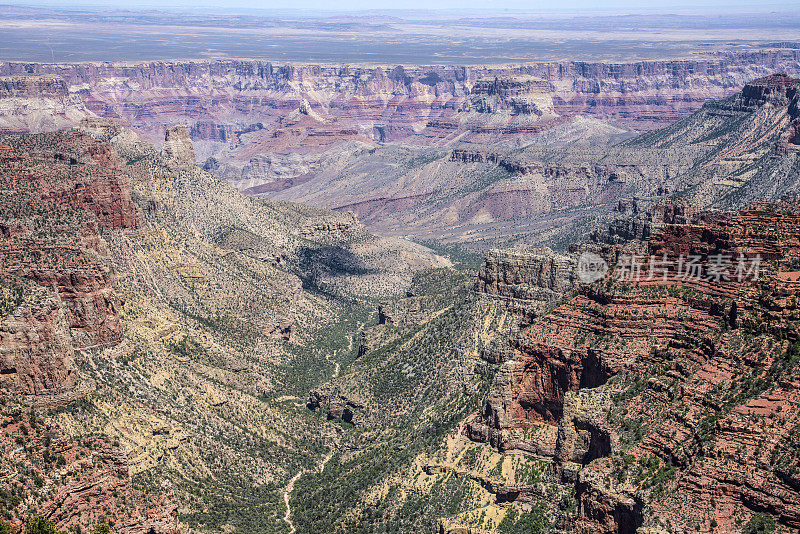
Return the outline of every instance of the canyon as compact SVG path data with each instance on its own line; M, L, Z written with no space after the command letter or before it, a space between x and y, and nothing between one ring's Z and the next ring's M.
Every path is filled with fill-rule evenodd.
M450 261L415 243L369 235L354 216L288 204L251 200L197 167L186 127L168 129L162 148L158 150L112 122L91 118L75 130L4 137L0 145L2 290L0 304L0 363L2 474L3 517L19 529L31 504L59 528L90 528L107 520L117 532L170 534L184 530L187 519L195 525L221 520L208 510L224 509L233 490L249 495L253 487L263 487L249 505L263 512L244 512L242 497L235 499L236 521L264 524L263 506L271 506L274 524L281 525L283 501L277 468L295 471L313 462L315 453L335 432L329 427L320 435L303 407L284 403L335 362L312 359L308 345L317 346L321 331L339 327L340 316L360 311L348 301L363 295L394 295L410 285L414 271L448 267ZM226 482L205 497L206 505L189 505L193 477L227 477L238 464L240 486ZM326 341L348 345L344 336ZM240 462L244 450L251 460Z
M153 135L154 140L162 139L166 124L185 123L192 126L193 140L238 144L242 136L269 125L279 117L300 108L303 101L322 116L328 116L378 141L395 140L417 133L430 122L449 119L461 109L490 110L485 105L476 107L470 96L488 92L492 86L504 91L493 79L527 75L541 80L540 91L552 93L552 113L559 115L586 115L626 125L635 130L645 130L668 124L699 109L707 100L729 96L750 80L779 71L798 76L798 51L789 47L737 53L719 52L702 59L621 63L548 62L503 66L436 66L285 65L262 61L226 60L181 62L56 64L1 62L0 75L5 76L0 94L3 99L36 96L52 99L64 106L73 104L99 116L118 118ZM525 113L527 108L517 106L513 111ZM13 123L2 128L13 129Z
M780 173L795 164L785 140L792 132L797 80L779 74L750 82L740 94L707 105L691 118L626 143L663 140L691 149L691 132L713 142L698 148L731 156L727 169L734 172L756 160L750 171L770 173L772 187L788 186L782 199L763 203L757 196L739 211L702 210L710 190L724 199L732 184L704 184L685 195L620 200L604 225L560 251L522 246L489 252L473 277L438 293L451 295L439 303L422 289L431 285L418 279L407 296L379 306L377 324L364 330L358 360L309 396L309 406L332 420L347 421L352 446L330 470L300 481L297 491L328 512L303 516L310 529L347 530L366 523L409 530L413 516L425 519L424 528L444 533L533 531L599 533L688 532L792 532L798 528L796 431L797 279L800 211L791 173ZM583 281L579 267L586 255L610 266L598 279ZM457 157L467 162L501 164L499 155L461 152ZM331 500L321 493L346 473L361 482L338 487ZM331 507L342 499L354 503L347 518L336 516ZM698 258L700 271L687 276L687 259ZM393 459L377 469L368 467L388 451ZM737 151L757 154L751 161L736 157ZM418 373L427 360L432 379ZM714 257L728 263L716 270ZM409 432L419 444L408 445ZM632 271L631 257L641 264Z
M326 385L311 392L309 406L335 420L347 420L353 449L342 453L341 464L300 484L301 495L327 503L320 492L344 473L370 483L368 489L338 488L335 495L348 498L356 517L310 516L312 528L346 529L369 522L408 528L408 514L440 514L432 527L443 533L513 531L524 527L556 532L749 532L760 522L774 521L770 531L791 533L798 527L796 429L797 353L797 250L800 210L796 196L774 203L757 203L740 212L708 212L663 199L639 217L650 222L649 236L628 238L618 232L632 216L623 206L610 230L563 253L522 247L489 253L474 280L463 281L462 294L439 304L419 291L380 308L384 320L366 330L358 360ZM375 473L367 467L384 449L373 433L389 434L389 443L406 443L401 437L409 428L418 441L434 433L431 443L394 449L395 460ZM681 276L679 257L709 259L720 255L732 262L717 279L711 269L696 277ZM592 252L610 264L608 275L586 284L577 275L581 255ZM437 358L436 377L428 380L414 372L426 358ZM635 254L643 261L640 278L626 277L626 261ZM419 314L420 298L437 313ZM437 497L443 493L458 500L452 507ZM752 258L760 258L757 274L752 271ZM737 273L737 261L745 261L748 268ZM427 398L423 408L410 394ZM370 510L387 510L376 519ZM462 398L450 410L453 395Z
M685 35L707 28L711 44L697 53L672 55L687 43L674 41L645 58L573 61L557 57L519 62L309 62L219 58L89 61L5 59L0 63L0 531L23 532L35 517L72 533L108 529L123 534L385 532L589 534L788 533L800 530L800 338L800 48L792 41L743 38L735 46L718 43L733 19L699 17ZM238 48L246 35L285 36L287 52L314 32L330 37L367 24L391 45L423 35L471 35L477 25L517 35L508 53L523 47L530 25L580 32L626 32L638 20L645 32L671 32L682 17L521 19L463 16L421 23L374 14L362 20L210 15L203 18L78 11L63 16L63 26L102 29L128 16L118 39L143 31L154 37L165 21L182 30L189 51L198 27L205 27L208 48L221 27ZM51 11L0 6L3 36L26 23L32 33L46 31Z

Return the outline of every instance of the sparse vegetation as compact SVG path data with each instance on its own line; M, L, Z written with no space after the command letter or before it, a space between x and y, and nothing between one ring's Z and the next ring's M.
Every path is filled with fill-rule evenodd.
M535 505L531 511L519 513L516 509L511 508L497 527L498 531L504 534L541 534L547 531L551 527L551 522L544 507L540 505Z
M24 530L24 534L67 534L57 530L55 526L51 521L44 517L36 516L26 522Z
M742 530L742 534L772 534L775 530L777 525L775 519L767 513L757 513L745 524Z
M423 241L456 268L443 268L431 251L397 238L372 237L352 214L247 197L196 167L188 146L179 169L156 149L126 138L120 126L98 135L117 144L120 162L109 147L78 131L1 138L31 155L0 161L1 238L13 261L13 273L0 282L0 319L31 313L37 323L28 332L9 318L14 345L2 382L13 394L2 397L3 449L10 452L0 465L0 517L19 525L33 510L44 510L66 483L93 488L103 499L91 534L107 534L133 508L144 509L152 496L168 494L179 506L180 520L196 532L433 532L442 518L505 533L569 530L577 520L636 524L645 514L656 519L694 470L757 468L790 504L798 484L800 438L791 392L800 362L795 287L774 279L774 258L762 283L711 289L689 281L655 285L616 282L611 276L587 286L570 285L575 251L567 241L606 216L603 212L618 193L602 184L625 183L624 191L673 178L717 187L714 152L706 147L726 145L744 120L695 130L688 142L679 135L695 118L599 154L499 144L506 155L468 154L464 162L451 161L450 148L355 148L375 166L358 174L433 172L437 166L449 167L447 187L425 175L435 193L409 202L424 217L443 215L480 246L541 242L574 252L547 266L522 255L514 260L534 264L529 274L512 266L497 274L496 294L475 292L475 272L482 255L460 245ZM688 224L639 219L590 245L609 254L671 247L669 231L685 253L684 239L698 240L696 248L764 249L787 257L779 265L797 265L795 238L783 239L784 227L727 218L720 212ZM762 511L742 527L744 533L772 532L793 523ZM678 529L699 530L718 505L711 499L699 518L690 506ZM55 525L43 517L28 518L23 534L56 534ZM752 512L766 507L756 494L734 520L739 528ZM641 153L645 163L625 159L643 141L657 146ZM596 490L605 505L578 519ZM766 209L783 224L796 216L788 209ZM133 492L127 486L124 452L130 452ZM728 437L747 426L753 439L736 442ZM547 212L552 228L526 228ZM586 187L568 187L570 200L561 206L562 184L585 183ZM95 206L94 185L113 197ZM619 243L660 231L649 243ZM685 158L669 147L690 143ZM744 113L741 106L723 105L726 113ZM30 368L41 364L42 376L30 378ZM103 166L102 156L115 159L115 167ZM43 402L28 402L26 396L46 396Z

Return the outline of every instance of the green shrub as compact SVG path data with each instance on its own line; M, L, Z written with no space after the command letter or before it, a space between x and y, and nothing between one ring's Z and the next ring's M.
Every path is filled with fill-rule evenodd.
M40 516L36 516L28 520L25 527L24 534L63 534L62 532L58 531L53 523L46 518Z
M10 314L25 301L25 289L21 286L2 286L0 289L0 318Z
M543 505L537 504L528 512L519 514L512 508L506 515L499 525L497 530L505 534L539 534L548 530L551 526L551 521Z
M776 528L776 522L773 517L765 513L757 513L752 517L744 527L741 534L770 534L774 532Z

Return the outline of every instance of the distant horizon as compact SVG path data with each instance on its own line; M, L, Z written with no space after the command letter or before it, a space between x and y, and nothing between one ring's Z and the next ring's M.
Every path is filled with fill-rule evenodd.
M406 8L386 9L379 3L361 11L349 9L362 0L345 0L336 10L310 9L309 4L320 0L298 0L294 10L247 0L236 0L233 7L214 7L220 0L199 0L205 4L197 7L180 5L183 0L156 6L124 5L118 0L78 0L66 6L47 0L11 0L15 3L0 4L0 60L54 62L130 61L250 58L278 62L308 63L461 65L512 64L543 61L604 61L619 62L672 59L710 58L719 53L761 50L765 48L800 49L800 9L790 9L790 4L760 5L757 11L734 5L725 9L706 7L711 0L648 9L629 0L625 8L612 9L608 3L592 7L605 10L573 9L585 0L568 0L556 10L513 9L513 0L494 10L469 4L459 10L450 8L447 0L432 4L437 10L413 9L417 4L406 4Z
M356 13L363 12L400 14L449 13L468 12L472 14L548 15L557 14L574 15L583 13L624 15L641 13L656 14L703 12L708 15L710 10L720 15L731 13L758 13L787 11L800 7L800 0L787 2L771 2L755 5L749 0L724 0L684 1L657 5L637 0L615 0L604 2L589 0L565 0L556 7L549 3L534 4L524 0L500 0L487 7L485 0L439 0L432 2L421 0L409 1L398 7L398 3L381 0L342 0L334 5L324 0L279 0L267 2L248 0L235 0L231 2L221 2L217 0L172 0L168 2L160 2L153 0L136 0L129 2L122 0L81 0L76 2L51 0L0 0L0 7L5 6L58 9L62 10L101 9L128 11L150 10L161 11L177 10L251 13L255 12L268 13L306 14L311 10L315 16L333 13Z

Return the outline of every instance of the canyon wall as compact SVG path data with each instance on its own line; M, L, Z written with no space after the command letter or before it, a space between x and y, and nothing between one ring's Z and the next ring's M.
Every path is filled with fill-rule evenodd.
M798 414L795 403L797 378L797 278L800 208L795 198L774 205L759 204L737 213L686 213L685 207L656 206L647 218L661 224L646 240L622 245L594 245L612 263L612 274L596 283L580 285L552 311L481 357L496 368L493 384L483 410L463 428L471 440L489 443L501 451L515 450L552 460L564 484L574 485L578 503L572 531L588 533L635 532L639 526L702 532L731 531L756 513L767 511L785 528L796 529L800 521L797 476L799 457L789 451L796 441ZM490 279L525 282L518 273L541 268L541 257L518 255L516 262L499 262L490 256L483 271L502 270ZM713 268L697 278L680 275L678 258L724 258L732 262L717 277ZM626 260L636 254L643 261L640 278L625 278ZM751 271L737 271L738 262L758 258L757 276ZM478 289L495 298L495 284L479 283ZM665 257L672 261L664 266L658 261Z
M98 162L111 163L117 156L87 136L74 133L57 146L46 134L23 138L7 138L11 146L0 143L0 183L6 192L0 204L0 244L1 272L6 281L4 302L6 306L0 342L4 356L4 385L19 394L33 396L39 403L59 405L81 396L73 361L73 347L82 348L111 345L118 342L122 335L119 313L119 300L114 289L115 274L105 260L108 254L100 234L101 229L136 227L136 214L130 196L127 178L113 167L99 166Z
M3 515L17 531L28 517L33 506L59 528L92 526L106 518L117 532L129 534L178 534L178 508L163 496L149 497L133 489L126 447L98 432L87 438L76 438L57 424L58 413L82 413L92 404L88 397L98 383L88 378L79 363L106 350L115 350L122 340L121 300L117 292L117 281L103 232L134 230L140 223L131 197L128 176L121 170L122 160L111 147L75 130L68 133L4 136L0 145L0 297L0 451L0 482L13 481L13 493L4 488Z
M532 76L547 81L540 89L548 88L552 95L552 110L558 115L589 114L605 120L623 122L636 129L648 129L669 123L696 110L708 99L725 97L741 88L749 80L779 71L800 75L800 50L780 49L755 52L715 53L704 59L623 63L551 62L502 67L478 66L463 67L425 66L362 67L347 65L280 65L254 60L223 60L186 62L51 64L1 63L0 76L40 74L62 77L71 95L78 96L87 109L101 116L119 118L150 131L160 139L166 126L178 121L201 124L191 130L196 138L230 139L231 134L299 108L305 98L314 110L319 110L380 140L400 139L422 129L429 122L450 117L470 102L469 93L482 94L484 104L499 97L515 90L495 82L494 78ZM549 104L509 97L507 104L514 109L547 114ZM21 91L19 77L3 83L7 91ZM61 87L55 80L46 86ZM474 98L471 107L482 107Z
M479 243L490 240L563 246L587 208L605 212L626 196L647 197L691 189L695 203L738 208L753 200L773 200L799 187L785 167L797 164L798 133L796 95L778 103L761 99L757 86L779 80L767 77L748 85L749 80L780 70L800 75L799 50L783 49L759 52L719 53L705 59L609 64L570 62L497 67L371 67L320 65L279 66L261 61L230 60L128 64L0 64L7 95L0 102L0 130L48 130L56 126L39 121L41 105L29 94L41 91L50 103L64 106L63 120L94 114L132 126L140 135L160 143L171 126L185 124L196 161L247 194L354 212L376 233ZM652 129L699 109L695 114L665 129L654 130L630 140L631 128ZM749 171L753 159L764 157L757 174ZM743 86L753 94L734 95ZM185 162L192 157L188 151L179 157ZM714 105L705 101L728 96Z

